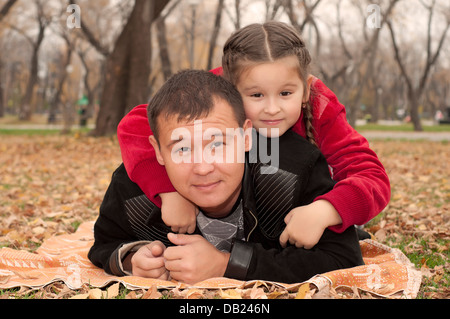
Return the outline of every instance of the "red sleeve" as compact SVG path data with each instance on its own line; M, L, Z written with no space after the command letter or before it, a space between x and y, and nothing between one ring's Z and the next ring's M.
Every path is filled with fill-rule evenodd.
M383 166L375 153L370 149L368 141L349 125L346 119L345 107L338 100L334 93L330 90L320 80L315 79L312 85L313 116L314 118L313 125L316 131L316 142L324 155L331 169L333 179L337 182L333 190L315 199L327 199L336 209L340 215L343 223L329 228L334 231L340 233L352 225L363 225L381 212L389 202L391 193L389 179ZM293 130L299 134L305 136L303 122L301 118L294 126Z
M149 136L153 134L150 128L147 115L147 105L143 104L135 107L122 119L118 126L117 133L123 162L130 179L139 186L150 200L160 207L161 205L161 200L158 193L175 192L164 167L158 163L154 149L149 141Z
M223 68L221 67L217 67L217 68L210 70L210 72L216 75L221 76L223 75Z

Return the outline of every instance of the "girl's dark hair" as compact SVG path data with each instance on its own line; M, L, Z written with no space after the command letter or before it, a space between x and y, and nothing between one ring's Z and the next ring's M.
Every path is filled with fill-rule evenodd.
M224 77L237 86L240 75L249 67L262 63L273 62L279 59L291 56L296 56L298 60L298 69L299 75L303 82L305 90L304 94L307 94L307 80L309 73L309 66L311 62L311 58L303 40L295 28L285 23L275 21L271 21L263 24L251 24L235 32L227 41L224 45L222 63ZM309 101L298 107L303 107L303 118L306 130L306 135L308 140L315 145L314 129L312 125L312 108Z
M171 116L178 116L178 121L184 120L191 121L207 116L213 108L215 104L215 99L222 99L230 105L237 121L240 127L242 127L246 119L241 95L237 90L230 82L223 78L206 71L196 70L185 70L179 72L168 79L151 99L147 108L149 124L157 141L159 136L157 118L164 115L166 119Z

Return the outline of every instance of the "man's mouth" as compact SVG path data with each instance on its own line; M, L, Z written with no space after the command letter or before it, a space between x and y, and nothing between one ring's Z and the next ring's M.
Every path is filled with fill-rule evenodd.
M219 185L220 181L215 181L217 182L202 183L194 184L193 186L197 189L203 191L208 191L212 190Z

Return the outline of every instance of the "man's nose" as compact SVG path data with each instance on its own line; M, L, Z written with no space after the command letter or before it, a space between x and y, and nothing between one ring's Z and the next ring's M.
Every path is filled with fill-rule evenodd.
M193 170L195 174L202 175L207 175L212 172L214 171L214 163L210 162L202 157L200 160L194 161Z

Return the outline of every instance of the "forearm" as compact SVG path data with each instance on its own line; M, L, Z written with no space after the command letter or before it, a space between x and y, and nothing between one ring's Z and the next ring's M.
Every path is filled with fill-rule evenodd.
M358 133L352 127L344 127L344 124L335 124L331 131L340 131L338 135L328 134L321 142L321 147L328 163L332 168L333 174L333 178L337 183L331 191L317 199L326 199L335 207L342 219L342 223L340 227L334 227L333 230L341 232L351 225L362 225L366 223L381 212L389 202L391 193L389 179L383 166L374 151L370 149L367 140Z
M160 193L173 192L175 191L168 177L164 167L159 164L156 158L155 152L152 146L149 142L149 136L153 134L148 122L146 105L138 105L122 119L118 127L117 132L118 139L124 165L130 179L140 187L149 199L159 206L161 206L160 198L158 196Z

